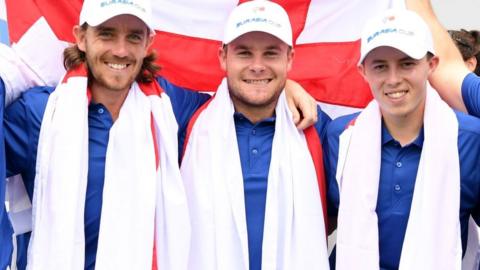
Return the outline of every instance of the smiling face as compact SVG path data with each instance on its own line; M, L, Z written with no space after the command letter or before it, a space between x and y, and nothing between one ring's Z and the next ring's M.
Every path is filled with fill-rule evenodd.
M247 115L249 111L263 111L272 113L275 107L279 96L284 87L288 72L291 68L293 57L293 50L286 44L277 38L269 34L261 32L251 32L241 36L234 40L219 51L219 58L222 69L226 71L228 84L230 95L237 111Z
M394 48L383 46L372 50L365 58L364 62L359 68L361 72L369 84L374 97L378 103L385 121L393 120L395 121L409 119L419 119L423 117L426 95L426 85L428 77L436 67L438 63L438 58L434 56L430 58L426 56L418 60L410 57L404 53Z
M73 30L76 37L78 46L81 51L85 52L87 65L91 73L92 77L91 85L92 89L102 89L110 91L128 91L131 85L139 73L148 48L153 40L149 35L148 28L141 20L134 16L130 15L119 15L95 27L88 26L85 30L78 26Z

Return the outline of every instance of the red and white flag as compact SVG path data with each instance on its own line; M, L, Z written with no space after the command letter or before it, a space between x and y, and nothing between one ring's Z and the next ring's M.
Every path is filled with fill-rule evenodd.
M404 5L403 0L275 0L284 7L290 16L294 35L296 55L290 77L300 83L319 101L327 112L334 115L348 112L347 108L363 108L372 98L369 88L355 67L359 57L359 44L360 32L367 19L390 7ZM216 89L223 76L217 57L217 51L222 39L224 25L230 11L239 4L239 0L152 0L155 26L157 30L154 47L158 54L158 62L162 67L161 74L173 83L187 88L205 91ZM58 80L64 72L61 52L68 42L73 42L72 27L77 22L83 0L0 0L0 38L2 20L7 21L10 44L22 59L44 84L56 85ZM330 111L340 108L339 112ZM1 11L6 6L6 12Z

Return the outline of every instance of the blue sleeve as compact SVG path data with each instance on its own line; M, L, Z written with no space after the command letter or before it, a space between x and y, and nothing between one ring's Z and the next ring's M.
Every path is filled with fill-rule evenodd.
M205 103L211 96L208 94L201 93L193 91L173 85L165 79L161 77L157 77L157 81L170 98L172 105L173 110L179 127L178 134L179 154L183 153L182 152L183 146L183 142L185 138L186 129L188 125L189 121L197 109Z
M0 202L4 202L5 200L5 187L6 183L5 178L6 175L5 170L5 152L4 139L4 135L3 120L0 124L0 179L2 179L2 181L0 185ZM3 81L0 77L0 114L3 118L4 113L5 95L5 86ZM3 215L3 209L4 208L0 207L0 223Z
M318 120L315 124L315 126L316 130L320 137L322 144L323 145L326 141L327 127L330 122L331 122L331 118L324 112L321 110L320 106L317 106L317 112Z
M2 179L0 186L0 248L0 269L6 269L10 262L13 249L12 240L13 229L11 227L7 214L5 204L5 188L6 184L5 177L5 159L4 136L3 121L1 122L0 133L0 179ZM0 115L4 115L5 93L5 87L2 79L0 77Z
M8 159L7 170L7 176L9 177L20 173L26 169L27 165L32 163L31 156L29 153L29 137L26 108L24 100L21 97L20 99L11 104L6 110L4 118L6 151Z
M32 196L35 173L36 156L39 134L44 111L47 103L49 94L54 90L50 87L35 87L24 92L19 98L6 108L4 118L5 142L5 147L7 160L6 165L7 176L12 176L17 174L21 174L25 184L28 194Z
M339 190L338 184L336 178L337 166L339 150L339 138L350 122L353 119L358 115L358 113L344 116L337 118L330 122L327 129L326 141L327 145L323 147L326 148L326 156L325 160L326 166L327 189L328 211L328 216L337 216L340 199Z
M480 77L473 73L469 73L463 80L461 89L462 93L462 97L465 105L469 114L474 115L472 116L480 117Z
M471 215L475 220L477 224L480 224L480 153L480 120L477 118L460 112L456 112L459 125L458 138L458 147L460 163L461 195L461 209L471 209Z

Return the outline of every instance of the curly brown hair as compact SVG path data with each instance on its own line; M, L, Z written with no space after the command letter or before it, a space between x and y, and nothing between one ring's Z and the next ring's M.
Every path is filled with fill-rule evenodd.
M476 57L477 61L477 65L474 71L477 75L480 75L480 32L475 30L469 31L463 29L460 30L450 30L448 31L451 37L460 51L462 55L464 61L472 57Z
M136 81L142 83L148 83L154 80L156 75L160 68L155 62L157 57L156 52L152 50L146 57L144 57L140 72L139 73L136 78ZM64 61L64 66L66 70L73 69L86 62L86 57L85 52L81 51L76 44L65 49L63 53ZM88 26L85 22L81 27L85 32Z

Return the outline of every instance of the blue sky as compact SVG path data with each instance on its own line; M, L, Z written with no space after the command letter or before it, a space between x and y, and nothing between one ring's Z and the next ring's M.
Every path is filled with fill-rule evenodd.
M9 44L8 31L7 22L4 20L0 19L0 42L5 44Z

